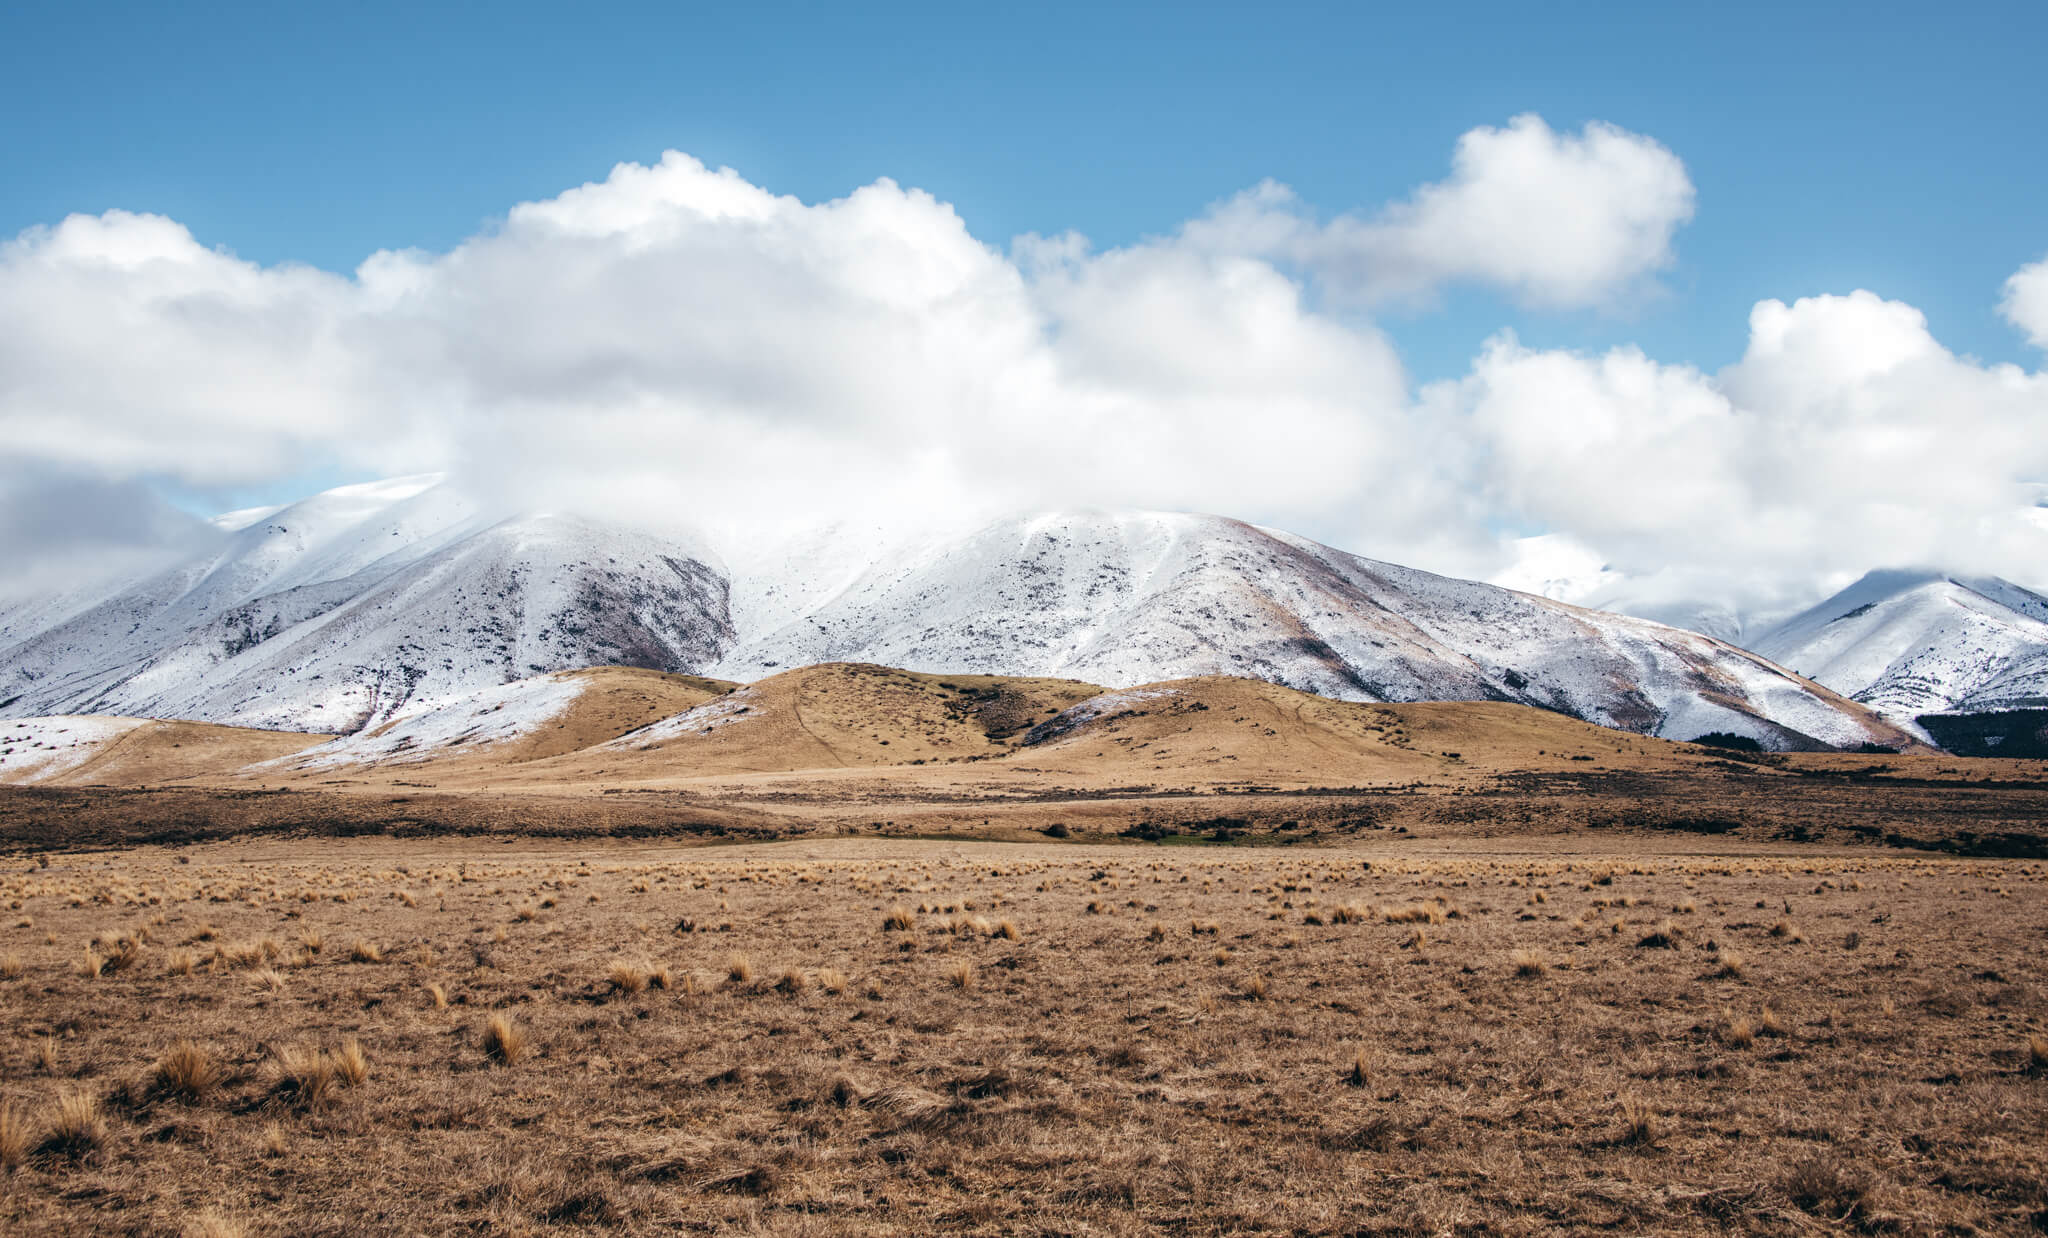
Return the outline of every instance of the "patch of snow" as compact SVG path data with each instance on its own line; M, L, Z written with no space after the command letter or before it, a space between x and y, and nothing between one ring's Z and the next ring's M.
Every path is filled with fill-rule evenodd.
M523 738L555 722L585 691L585 681L571 674L557 674L516 682L417 707L373 730L344 737L253 768L277 767L303 771L365 765L419 762L458 751L468 752Z
M53 716L0 721L0 783L35 783L64 773L88 762L109 742L149 723L145 718L90 716Z

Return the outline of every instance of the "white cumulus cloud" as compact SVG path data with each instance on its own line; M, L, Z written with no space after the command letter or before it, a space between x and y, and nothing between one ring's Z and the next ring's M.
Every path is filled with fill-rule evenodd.
M1450 283L1497 286L1529 305L1583 308L1629 294L1674 261L1673 236L1694 215L1695 189L1681 159L1653 139L1596 121L1575 134L1557 132L1536 115L1521 115L1500 128L1478 127L1459 138L1450 176L1373 215L1347 215L1317 224L1285 187L1267 183L1227 203L1190 231L1205 244L1284 257L1346 296L1371 301L1423 297Z
M677 153L531 204L448 252L379 252L350 274L251 263L202 244L173 220L122 212L75 217L0 244L0 514L129 501L156 479L227 488L315 470L394 473L440 469L516 503L723 529L822 520L923 523L1050 505L1146 506L1220 512L1297 530L1364 553L1467 575L1503 569L1514 542L1503 529L1552 534L1573 561L1515 579L1659 577L1663 596L1690 590L1780 598L1874 565L1927 561L2042 583L2043 526L2016 517L2048 477L2048 378L1952 354L1912 307L1863 292L1757 305L1744 358L1717 373L1665 364L1631 347L1596 355L1531 349L1502 332L1459 379L1414 391L1392 339L1355 307L1474 281L1541 305L1588 305L1631 292L1666 266L1694 195L1681 161L1654 140L1599 124L1570 133L1521 117L1461 138L1447 178L1379 211L1319 223L1281 186L1262 186L1153 241L1103 250L1072 234L992 246L934 196L882 179L829 202L803 203ZM90 543L183 544L158 515L93 521ZM2042 323L2038 263L2007 286L2005 313L2028 331ZM48 541L48 522L11 518L0 547Z
M2025 333L2034 346L2048 351L2048 258L2023 267L2006 281L2001 309L2006 318Z

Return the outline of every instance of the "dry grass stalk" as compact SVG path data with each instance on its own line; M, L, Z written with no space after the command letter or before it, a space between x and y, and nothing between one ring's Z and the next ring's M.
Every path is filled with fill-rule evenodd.
M1623 1131L1620 1142L1641 1146L1652 1146L1663 1134L1655 1111L1649 1105L1634 1098L1623 1098L1620 1103Z

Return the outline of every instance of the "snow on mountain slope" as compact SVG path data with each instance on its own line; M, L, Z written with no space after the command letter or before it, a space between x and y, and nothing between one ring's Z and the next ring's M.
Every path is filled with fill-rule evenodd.
M1771 747L1901 741L1904 737L1862 710L1719 641L1640 620L1588 611L1533 596L1358 558L1298 537L1217 517L1158 513L1061 513L998 522L960 541L910 549L884 559L859 582L778 630L748 638L707 672L741 680L820 661L863 661L926 671L1065 676L1118 686L1213 674L1250 676L1348 700L1498 699L1530 703L1612 726L1686 740L1714 729L1749 735Z
M729 683L639 669L612 666L556 672L483 688L430 704L416 703L388 722L267 763L266 772L301 772L376 765L411 764L455 758L479 758L510 765L581 750L690 710L735 688Z
M34 783L57 777L91 760L109 742L137 728L149 725L148 719L122 717L60 716L17 719L0 723L0 783Z
M1906 725L1920 714L1941 711L1977 711L2048 704L2048 599L1997 578L1967 579L1926 571L1873 571L1841 593L1777 626L1758 641L1757 651Z
M1218 517L1156 513L1059 513L1002 521L963 535L935 526L907 539L856 523L764 535L730 530L720 554L697 540L559 514L511 516L430 475L337 489L276 510L236 513L206 551L126 586L0 609L0 716L127 714L326 733L359 732L532 675L581 667L617 665L749 679L819 662L862 661L921 670L1072 677L1115 687L1207 674L1252 676L1354 701L1493 699L1526 702L1608 725L1683 739L1718 730L1750 735L1773 747L1899 741L1906 737L1859 709L1719 641L1659 625L1358 558L1288 534Z
M256 727L346 732L387 720L406 708L553 670L612 664L685 671L714 658L731 640L724 579L683 544L577 518L545 515L501 520L430 477L342 489L282 509L232 534L225 549L151 578L0 652L0 714L111 713L190 718Z

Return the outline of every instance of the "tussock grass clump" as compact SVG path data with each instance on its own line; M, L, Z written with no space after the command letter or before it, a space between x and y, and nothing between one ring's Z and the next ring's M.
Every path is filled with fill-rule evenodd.
M638 965L622 961L616 961L611 964L607 974L607 981L613 992L631 996L643 992L648 986L648 974Z
M359 1040L351 1038L329 1056L338 1080L344 1085L351 1088L360 1087L367 1079L369 1072L368 1059Z
M992 932L990 936L1013 942L1021 940L1021 933L1010 919L1003 919Z
M972 962L960 959L948 967L946 974L948 982L954 987L963 991L972 989L976 982L976 970Z
M1397 908L1383 909L1382 917L1388 924L1441 924L1445 918L1445 912L1441 906L1428 903L1419 903Z
M348 957L351 963L368 964L382 963L383 959L382 949L375 943L358 937L351 944Z
M167 956L167 974L188 977L195 974L198 960L190 950L174 950Z
M1163 941L1167 935L1166 925L1155 920L1150 926L1146 935L1147 940L1153 942Z
M885 932L902 931L911 931L915 924L915 914L909 907L897 904L890 907L884 915L882 927Z
M1774 1009L1767 1005L1761 1009L1756 1026L1758 1034L1767 1037L1780 1038L1789 1035L1789 1028Z
M490 1016L483 1030L483 1047L487 1057L501 1065L513 1065L529 1051L526 1032L505 1014L498 1013Z
M1716 968L1714 975L1718 978L1739 979L1744 976L1746 964L1742 956L1734 951L1724 949L1716 953L1714 961Z
M25 972L25 967L18 954L9 953L0 958L0 978L8 981L19 979Z
M1638 948L1676 949L1684 932L1672 922L1666 920L1636 942Z
M45 1074L56 1075L59 1065L56 1037L49 1035L44 1035L39 1039L37 1049L37 1066Z
M1266 1000L1269 995L1269 982L1264 975L1252 975L1239 982L1236 990L1245 1000L1258 1001Z
M1662 1126L1656 1113L1648 1104L1633 1098L1623 1098L1620 1103L1623 1130L1619 1141L1625 1144L1648 1147L1655 1144L1662 1136Z
M163 1094L188 1104L201 1103L219 1080L218 1070L204 1047L189 1039L180 1039L156 1064L154 1074L156 1089Z
M1780 1188L1795 1206L1812 1215L1840 1224L1869 1214L1875 1184L1869 1174L1861 1169L1845 1166L1840 1157L1817 1152L1793 1165L1779 1181Z
M81 979L98 979L105 969L106 960L89 945L84 948L82 957L76 968L76 973Z
M675 987L674 975L666 964L647 964L645 968L647 987L651 990L669 991Z
M1756 1030L1748 1018L1737 1018L1724 1025L1718 1037L1723 1044L1733 1048L1748 1048L1753 1044Z
M274 1078L271 1094L278 1102L303 1110L319 1109L332 1099L340 1081L332 1057L316 1048L301 1046L285 1046L274 1050Z
M2048 1073L2048 1036L2037 1034L2030 1034L2027 1038L2026 1048L2028 1068L2033 1073Z
M1329 919L1332 924L1347 925L1364 922L1369 916L1368 908L1354 904L1345 904L1337 907L1330 914Z
M808 981L803 970L793 967L785 967L780 973L773 986L774 990L789 995L799 994L807 987Z
M849 982L844 974L834 969L826 968L817 972L817 978L820 988L825 992L836 996L844 992Z
M1369 1087L1372 1073L1372 1064L1369 1051L1361 1045L1356 1051L1350 1068L1341 1076L1346 1085L1357 1088Z
M67 1089L60 1093L44 1120L42 1137L33 1145L36 1154L74 1162L81 1162L97 1156L106 1144L107 1128L98 1097L90 1092Z
M737 985L751 982L754 976L753 964L747 955L738 952L728 955L725 965L726 978L729 983Z
M180 1238L244 1238L248 1231L243 1224L213 1209L205 1209L195 1214L184 1223L180 1230Z
M20 1166L26 1158L31 1142L31 1135L25 1120L11 1103L0 1103L0 1170L10 1171Z

